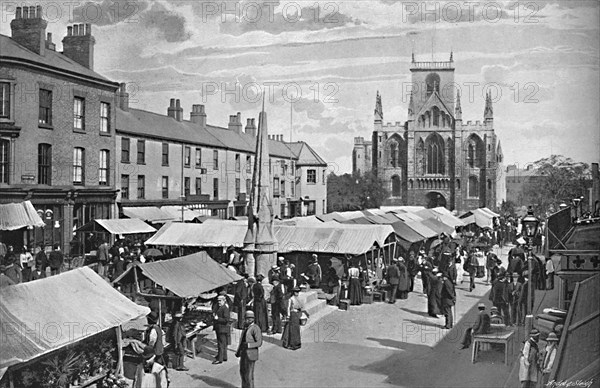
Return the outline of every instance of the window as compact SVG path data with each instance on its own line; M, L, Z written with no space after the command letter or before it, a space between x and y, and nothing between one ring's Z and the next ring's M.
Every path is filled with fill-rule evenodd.
M394 175L391 179L392 187L392 196L397 197L399 197L401 194L401 181L399 176L398 175Z
M121 198L124 199L129 199L129 175L127 175L123 174L122 176L121 174Z
M10 157L9 159L10 141L8 140L0 139L0 183L9 183L9 165Z
M479 193L478 182L478 178L474 176L470 176L468 182L468 196L474 198L475 198L479 197L478 191Z
M73 157L73 184L83 185L84 181L84 172L85 150L82 148L74 148Z
M292 176L295 176L295 161L292 161L291 164L291 172Z
M109 150L100 150L99 155L99 185L109 185Z
M213 199L216 200L218 199L219 195L219 179L217 178L213 178Z
M282 179L280 184L281 194L282 197L285 197L285 180Z
M307 183L310 184L316 184L316 170L312 169L308 169L310 170L307 170Z
M427 169L427 174L445 174L445 163L444 156L445 152L444 146L444 142L440 135L436 133L434 133L427 137L426 142L427 158L426 165Z
M128 138L122 138L121 141L121 161L124 163L129 163L130 161L130 139Z
M162 197L163 199L167 199L168 198L169 188L169 180L168 176L163 176L162 179Z
M137 143L137 164L145 164L145 141L143 140L138 140Z
M433 125L435 126L439 126L440 109L435 106L432 109L433 115L432 113L433 119Z
M191 147L187 146L184 149L184 166L186 167L190 167L191 165Z
M280 166L281 170L281 175L284 176L285 176L286 169L285 162L286 161L282 160L280 161L281 167Z
M240 154L235 154L235 170L236 172L240 172L241 168Z
M10 84L7 82L0 82L0 118L4 118L6 119L10 118Z
M273 196L279 196L279 178L274 178L273 181Z
M145 199L145 176L143 175L138 175L137 184L137 198L140 199Z
M39 124L52 125L52 91L43 89L39 89L39 116L38 118Z
M73 105L73 120L74 129L82 131L85 130L85 102L84 98L79 97L75 97Z
M190 177L185 177L184 180L184 194L186 197L190 195L190 189L191 181Z
M472 143L468 145L468 150L467 159L469 167L474 167L475 153L475 149Z
M290 190L291 197L295 197L295 183L293 179L290 185L291 191Z
M164 166L168 166L169 164L169 144L167 143L162 143L162 165Z
M218 170L219 160L218 150L213 150L213 170Z
M239 195L241 190L241 180L238 178L236 178L235 181L235 193L236 199Z
M38 184L51 185L51 162L52 158L51 151L51 145L42 143L38 145Z
M110 131L110 104L105 102L101 102L100 105L100 132L103 133L109 133Z
M281 204L280 207L280 218L284 218L285 216L285 208L286 208L285 204Z
M251 157L252 156L248 155L246 157L246 171L247 173L251 173Z
M202 193L202 178L197 177L195 180L195 183L196 195L201 195Z
M202 163L201 158L201 150L200 148L196 148L195 151L195 164L196 168L201 168Z
M246 179L246 194L249 196L252 190L252 183L251 179Z
M327 170L323 169L322 174L322 184L325 185L326 183L326 171Z

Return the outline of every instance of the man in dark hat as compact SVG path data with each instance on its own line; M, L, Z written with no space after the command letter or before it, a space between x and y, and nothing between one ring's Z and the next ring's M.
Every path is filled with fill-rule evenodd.
M147 316L147 329L145 333L144 339L144 343L149 346L153 348L156 358L156 362L166 366L164 360L163 356L164 352L163 335L162 329L160 327L157 323L159 318L158 312L152 311Z
M256 360L259 358L259 349L262 344L262 336L261 329L254 322L254 312L250 311L246 311L245 316L245 321L244 326L237 351L235 355L240 359L240 373L242 381L242 388L254 388L254 368Z
M501 268L497 278L492 283L491 293L490 291L489 299L502 315L503 320L506 325L510 325L509 303L510 299L509 292L509 285L506 278L506 271L502 268Z
M229 325L230 314L229 309L226 303L226 297L220 294L217 299L219 307L213 317L213 327L217 337L218 351L216 358L213 364L220 364L227 361L227 337L230 331L230 323Z
M61 251L59 243L54 245L54 250L50 253L49 258L49 265L51 269L51 275L61 274L61 268L63 264L64 260L64 256Z
M186 335L182 321L183 314L179 312L174 315L174 321L173 325L171 329L171 339L173 346L175 356L173 362L173 368L179 371L186 371L190 370L184 365L185 353Z
M386 271L387 281L390 286L390 290L389 303L392 304L396 303L396 299L399 282L400 278L399 271L397 265L397 258L394 258L392 264L388 266Z
M278 265L277 264L273 264L271 268L269 270L268 275L267 277L270 284L274 283L273 282L273 278L275 277L279 278L280 276L280 269Z
M460 349L465 349L469 347L472 341L472 337L477 334L485 334L489 333L490 329L490 318L489 314L485 311L486 307L484 303L479 303L478 306L479 313L476 321L474 325L466 330L462 340Z
M555 332L551 332L546 339L547 346L542 350L540 357L540 367L542 374L542 386L546 386L548 382L549 375L553 367L556 358L558 347L559 339Z
M446 274L442 274L442 285L441 296L442 312L445 318L445 329L451 329L453 326L453 319L452 309L456 302L456 295L454 285Z
M322 271L320 266L318 262L318 257L316 254L312 254L311 262L308 267L306 273L307 281L310 287L316 288L320 287L320 285L322 278Z
M284 285L280 283L279 277L273 277L272 281L273 287L271 291L270 302L271 300L271 310L273 326L271 331L273 334L282 333L282 328L281 315L283 310L284 302L285 289Z
M248 282L248 274L243 274L244 278L238 281L235 286L234 294L234 298L233 305L236 311L237 315L237 329L243 329L244 325L244 315L246 311L246 306L249 301Z
M529 307L528 295L529 291L529 282L530 280L528 271L523 271L520 281L522 284L518 302L518 325L523 326L525 323L525 318L528 313ZM534 303L535 291L534 287L532 287L532 303Z

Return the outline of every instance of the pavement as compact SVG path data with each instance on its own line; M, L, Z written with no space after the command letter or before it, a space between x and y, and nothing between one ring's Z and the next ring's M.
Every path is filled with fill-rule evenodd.
M515 342L515 351L509 358L509 365L505 365L501 352L483 352L475 365L471 363L471 349L459 350L459 343L464 330L475 322L478 302L482 301L491 306L488 298L490 287L484 283L485 278L476 279L476 287L472 292L468 292L468 277L457 287L456 325L450 330L443 329L444 317L436 318L427 316L426 297L421 291L422 283L417 278L415 288L406 300L398 300L396 304L378 303L353 306L347 311L330 308L319 317L312 317L307 325L302 328L302 349L293 351L282 348L280 335L264 336L264 343L260 350L260 358L255 367L255 381L257 387L488 387L520 386L513 372L521 343ZM213 331L200 341L200 353L195 360L187 358L185 364L190 370L186 372L170 370L171 388L204 387L239 387L241 383L238 361L234 355L241 331L233 329L232 343L229 347L229 361L219 365L211 365L217 350ZM496 251L506 267L508 247ZM525 337L524 328L518 327L518 339ZM536 296L538 306L545 298Z

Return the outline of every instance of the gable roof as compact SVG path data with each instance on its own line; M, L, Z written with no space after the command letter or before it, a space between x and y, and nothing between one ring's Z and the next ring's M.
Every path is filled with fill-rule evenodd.
M48 49L45 50L45 55L40 55L26 48L15 41L11 37L0 34L0 60L3 61L17 60L26 62L32 65L36 65L41 66L48 70L54 70L61 73L68 73L73 76L78 77L83 77L104 83L111 83L115 88L119 85L96 72L78 63L61 53Z
M439 92L433 92L430 96L428 100L422 105L420 110L419 111L415 116L415 117L419 117L421 115L426 111L433 106L438 106L438 102L440 104L444 111L448 114L454 119L454 115L451 111L445 104L440 97L438 93Z
M297 155L298 158L297 165L306 165L323 166L327 166L327 164L307 143L303 142L297 142L295 147L298 149Z

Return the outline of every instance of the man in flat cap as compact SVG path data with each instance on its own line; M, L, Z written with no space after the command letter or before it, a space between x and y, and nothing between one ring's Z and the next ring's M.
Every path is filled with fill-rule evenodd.
M540 332L535 328L530 331L529 339L524 343L520 359L519 379L521 383L521 388L535 388L537 382L537 378L539 370L538 366L539 352L538 342L540 337Z
M259 357L259 349L262 344L262 335L260 327L254 323L254 311L246 311L245 316L245 326L242 332L239 345L236 353L236 357L240 358L240 373L242 381L242 388L254 388L254 366Z
M223 295L219 295L217 299L218 303L218 308L213 317L213 328L216 333L217 339L217 346L218 352L215 360L212 364L220 364L227 361L227 340L230 329L230 322L229 324L230 314L229 309L226 303L226 297Z
M472 341L472 337L477 334L485 334L489 333L490 329L490 323L491 323L489 314L485 311L486 307L484 303L479 303L478 305L479 313L476 321L474 325L466 330L464 334L463 338L461 342L461 349L465 349L469 347Z

